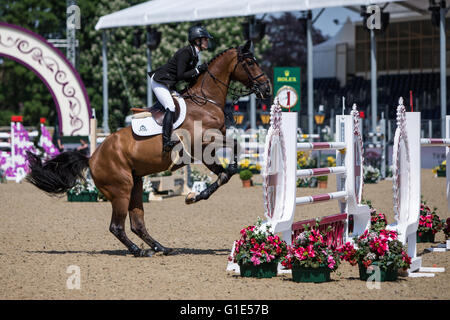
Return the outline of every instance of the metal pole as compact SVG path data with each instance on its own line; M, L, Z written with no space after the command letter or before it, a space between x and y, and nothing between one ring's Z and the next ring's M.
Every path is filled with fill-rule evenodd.
M384 113L382 113L382 119L380 119L380 124L379 122L380 128L380 133L382 134L379 138L379 139L381 143L381 178L384 180L386 177L386 125L384 115Z
M431 138L432 138L432 121L430 118L428 121L428 137Z
M102 52L103 74L103 121L102 125L103 127L103 131L106 133L110 133L110 131L108 121L109 116L108 111L108 73L107 50L107 37L106 32L107 31L103 30L102 35Z
M66 28L67 38L67 56L68 60L69 60L74 68L76 68L76 32L75 25L71 24L68 23ZM69 8L73 5L77 5L76 0L66 0L67 9L67 13L69 13ZM71 12L71 14L76 15L76 12ZM68 20L69 23L69 14L67 18Z
M309 134L313 134L313 121L314 117L313 110L313 56L312 30L312 15L311 11L308 11L307 16L307 88L308 110L308 124Z
M446 2L441 0L440 19L440 85L441 91L440 89L441 97L441 136L443 136L445 129L445 120L447 108L446 95L447 92L446 87L446 39L445 28Z
M377 72L376 49L376 42L374 30L370 30L371 48L371 105L371 131L375 133L377 121ZM373 141L374 143L377 137L373 137Z
M256 129L256 98L254 94L253 93L250 97L250 126L252 129Z
M330 127L333 141L335 141L335 113L334 109L331 109L330 112Z
M389 118L387 123L388 127L388 141L389 143L392 139L392 134L391 121Z
M256 97L253 93L250 96L250 128L255 129L256 129ZM249 20L249 39L252 39L252 35L254 34L254 25L255 21L254 19L250 17ZM251 52L254 53L254 48L252 44L251 48Z

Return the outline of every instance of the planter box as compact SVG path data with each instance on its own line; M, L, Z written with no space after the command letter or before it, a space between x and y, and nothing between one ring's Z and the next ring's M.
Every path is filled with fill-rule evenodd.
M326 282L330 281L330 276L331 270L327 267L312 268L300 267L294 264L292 267L292 276L294 282L299 282L303 283L307 282L318 283Z
M242 180L243 186L245 188L251 187L253 184L252 185L252 180L250 179L248 180Z
M379 280L380 282L391 281L396 281L398 278L398 270L396 269L389 269L385 271L380 268L379 270L380 272L380 276ZM374 262L369 266L369 270L364 266L362 262L358 262L360 280L367 281L370 276L375 272L376 268L370 270L370 267L375 266L373 267L378 267L378 263ZM376 276L375 279L377 279Z
M255 267L253 264L241 264L239 265L240 269L240 273L242 277L268 278L271 278L277 276L277 273L278 263L263 263Z
M93 192L83 191L79 194L76 194L71 192L67 192L67 198L69 202L97 202L98 200L98 192Z
M446 170L437 170L437 177L446 177Z
M417 235L416 242L419 243L434 242L435 240L435 234L431 233L433 232L431 231L427 232L417 232Z
M321 188L325 188L323 189L327 188L327 181L318 180L318 187Z

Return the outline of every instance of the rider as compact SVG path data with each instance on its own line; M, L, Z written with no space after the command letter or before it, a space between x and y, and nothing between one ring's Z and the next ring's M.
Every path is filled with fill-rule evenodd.
M172 129L175 112L175 105L170 92L175 90L175 86L180 80L191 81L208 68L206 63L196 66L199 60L198 53L208 48L208 40L212 38L204 26L196 25L189 29L188 34L189 45L179 49L167 63L149 74L151 78L151 87L157 98L166 110L163 122L163 131L162 135L163 141L163 152L169 152L177 142L171 140Z

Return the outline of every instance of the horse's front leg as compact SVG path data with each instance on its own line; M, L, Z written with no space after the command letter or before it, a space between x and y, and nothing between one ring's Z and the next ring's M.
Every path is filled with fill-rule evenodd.
M185 202L187 204L191 204L199 201L208 199L219 187L227 183L234 174L238 172L237 165L237 142L235 139L233 142L233 149L234 151L233 156L233 160L227 168L223 167L214 155L215 160L214 163L210 164L203 162L205 166L218 176L217 180L209 186L204 190L198 194L194 192L189 193L186 197Z

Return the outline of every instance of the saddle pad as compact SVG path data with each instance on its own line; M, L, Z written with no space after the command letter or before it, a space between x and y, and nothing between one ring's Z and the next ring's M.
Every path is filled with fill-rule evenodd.
M144 118L133 118L131 121L132 130L136 135L141 136L150 136L160 134L162 134L162 127L155 121L153 117L149 116ZM176 122L173 125L173 131L177 128L184 122L186 115L186 104L184 100L181 96L175 96L179 104L180 110L180 115Z

